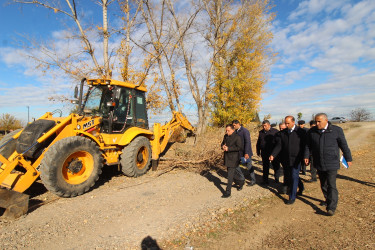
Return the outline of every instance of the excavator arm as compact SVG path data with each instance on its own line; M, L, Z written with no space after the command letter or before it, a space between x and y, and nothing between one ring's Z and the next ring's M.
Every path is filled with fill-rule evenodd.
M158 123L154 123L154 138L151 142L152 148L152 166L154 171L156 169L160 154L165 150L169 142L181 141L185 139L185 132L187 131L194 135L195 129L183 114L179 112L173 112L173 117L169 122L162 126Z

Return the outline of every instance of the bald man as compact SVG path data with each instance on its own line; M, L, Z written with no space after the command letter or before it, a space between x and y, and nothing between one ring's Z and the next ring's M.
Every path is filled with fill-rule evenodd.
M304 188L303 184L299 177L299 174L306 147L306 131L295 124L295 118L292 116L285 116L285 124L287 128L283 130L278 133L278 138L276 141L276 145L271 154L269 160L273 161L276 156L280 155L280 160L283 166L286 170L288 182L289 190L289 200L285 203L289 205L294 203L297 195L302 195ZM300 188L297 194L297 191L297 186Z
M340 169L340 150L341 150L350 168L352 161L352 156L343 132L342 128L331 124L328 121L327 115L324 113L318 113L315 117L316 126L312 127L308 132L307 137L307 148L305 152L305 163L309 164L309 155L311 152L314 166L317 169L322 191L326 202L327 216L333 216L337 207L338 199L338 191L336 187L336 178L338 169Z

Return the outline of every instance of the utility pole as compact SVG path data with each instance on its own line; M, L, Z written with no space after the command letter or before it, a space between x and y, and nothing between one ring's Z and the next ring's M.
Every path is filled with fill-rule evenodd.
M28 124L29 122L29 106L27 106L28 112Z

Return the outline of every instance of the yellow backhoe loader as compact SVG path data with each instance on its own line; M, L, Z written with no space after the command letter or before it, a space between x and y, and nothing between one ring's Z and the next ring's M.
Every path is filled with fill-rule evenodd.
M110 79L82 79L79 90L77 85L74 94L79 111L66 117L56 117L51 113L47 113L34 122L30 123L22 130L12 132L3 138L0 142L0 207L6 208L3 216L16 218L27 212L28 206L28 196L23 194L39 177L48 190L61 197L73 197L84 193L90 190L98 179L104 165L119 165L126 176L137 177L145 174L151 165L156 170L160 154L166 149L168 142L184 140L187 133L194 134L194 128L182 113L174 112L171 121L162 126L158 123L154 123L153 130L149 130L145 96L146 88L129 83ZM83 95L85 81L88 86L87 93Z

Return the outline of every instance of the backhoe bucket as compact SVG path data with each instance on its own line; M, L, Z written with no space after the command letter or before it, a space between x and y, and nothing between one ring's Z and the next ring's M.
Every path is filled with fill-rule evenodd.
M28 195L11 190L4 189L0 188L0 208L6 209L5 210L1 218L4 219L9 219L11 220L16 219L27 213L28 209L29 199L29 195Z

